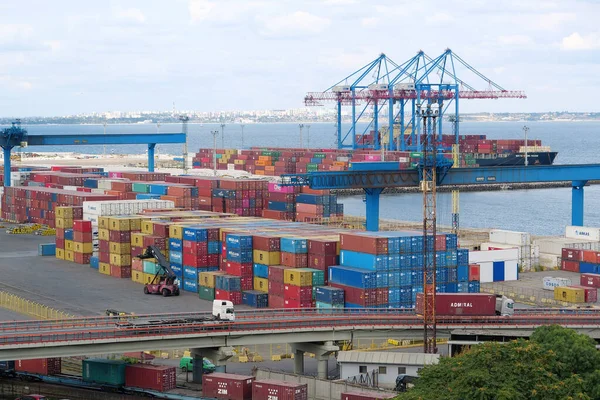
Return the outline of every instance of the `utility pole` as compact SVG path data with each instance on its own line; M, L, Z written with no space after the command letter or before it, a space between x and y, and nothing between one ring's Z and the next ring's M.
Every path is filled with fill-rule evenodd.
M217 141L217 137L220 131L216 130L211 131L211 132L213 136L213 175L215 176L217 175L216 166L216 162L217 158L216 157Z
M224 142L224 130L226 125L223 123L221 124L220 125L221 129L222 141L222 148L225 149Z
M527 126L524 126L523 129L525 137L525 158L524 165L527 166L528 166L528 141L527 137L529 129Z
M312 126L307 124L306 126L307 132L307 150L309 150L310 146L310 127Z
M303 142L302 131L304 127L304 124L299 124L299 134L300 144L300 148L304 147L303 146Z
M241 146L243 149L244 145L244 129L245 125L243 124L241 124Z
M106 144L104 144L103 147L103 158L106 158ZM106 125L107 125L106 121L103 122L104 136L106 136ZM105 140L107 139L105 138L104 138Z

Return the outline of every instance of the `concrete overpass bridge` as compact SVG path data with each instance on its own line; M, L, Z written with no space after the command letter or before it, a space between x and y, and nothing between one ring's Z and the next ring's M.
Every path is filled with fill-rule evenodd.
M153 349L190 348L198 366L202 357L211 358L218 366L233 355L232 346L246 346L256 344L289 343L295 354L295 369L297 373L303 372L303 352L314 353L318 361L318 373L325 378L327 371L327 359L331 353L340 350L336 343L363 338L387 338L391 336L406 338L422 338L423 320L413 310L391 309L348 309L340 310L298 309L239 311L235 322L212 321L210 313L159 314L132 316L82 318L51 321L22 321L0 322L0 361L8 360L116 353ZM438 336L456 340L458 345L478 343L487 331L506 338L513 337L513 332L530 333L538 326L556 324L572 328L600 338L600 310L557 309L553 310L531 309L519 309L513 317L496 317L438 316ZM201 369L194 370L194 380L201 379Z

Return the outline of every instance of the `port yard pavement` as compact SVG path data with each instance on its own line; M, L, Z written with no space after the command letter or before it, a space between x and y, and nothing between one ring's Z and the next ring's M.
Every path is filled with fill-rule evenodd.
M39 236L26 234L18 235L7 234L3 228L0 232L0 291L11 293L32 301L78 316L104 315L106 309L115 309L138 314L211 311L212 303L198 299L198 294L182 292L180 296L164 298L160 296L144 295L143 286L128 279L120 279L104 275L86 265L81 265L50 257L37 256L37 246L41 243L48 243L54 240L53 236ZM0 312L4 313L4 309L0 308ZM240 305L240 309L246 308Z

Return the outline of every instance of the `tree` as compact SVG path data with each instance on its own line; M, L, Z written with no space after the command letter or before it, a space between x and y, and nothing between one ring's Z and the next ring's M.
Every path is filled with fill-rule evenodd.
M592 339L568 329L556 326L537 328L529 341L521 339L506 343L487 343L476 346L456 357L441 359L439 364L425 367L420 371L420 378L413 389L398 398L405 400L430 399L451 400L530 400L589 399L600 398L600 370L600 358Z

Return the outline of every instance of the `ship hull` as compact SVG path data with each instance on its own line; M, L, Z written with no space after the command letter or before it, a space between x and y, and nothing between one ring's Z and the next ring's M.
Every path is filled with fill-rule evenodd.
M499 157L486 159L484 158L480 158L475 161L481 167L508 166L521 166L525 165L525 153L516 153L505 157ZM556 152L532 152L528 154L528 165L552 165L558 153Z

